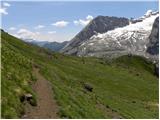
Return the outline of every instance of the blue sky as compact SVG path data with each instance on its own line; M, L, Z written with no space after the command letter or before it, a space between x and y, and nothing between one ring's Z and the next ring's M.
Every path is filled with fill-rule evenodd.
M5 1L7 2L2 2L2 6L0 11L2 15L2 28L12 34L18 37L33 39L44 41L46 40L49 41L57 41L61 42L66 40L70 40L72 38L82 29L88 24L88 22L98 15L109 16L125 17L129 18L131 17L136 18L141 16L145 14L146 11L150 9L153 10L158 10L158 2L156 1L149 2L145 1L137 2L136 1L132 2L127 1L123 2L97 2L63 2L65 1L57 2L50 1L44 2L35 2L31 1L29 2L25 2ZM8 3L8 5L6 4L4 3Z

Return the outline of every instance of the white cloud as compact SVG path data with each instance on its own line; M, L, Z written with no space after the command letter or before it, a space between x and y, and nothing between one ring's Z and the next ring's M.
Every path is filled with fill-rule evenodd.
M146 11L145 16L147 16L151 15L152 11L153 10L147 10L147 13Z
M34 28L36 29L40 29L46 27L43 25L39 25Z
M41 33L39 32L34 32L38 35Z
M37 33L32 32L26 29L25 29L21 28L23 29L18 30L16 35L20 37L18 38L27 39L35 39L37 34Z
M12 6L8 3L6 2L3 2L3 7L0 7L0 14L1 14L7 15L8 14L7 10L7 6L8 7Z
M10 34L14 36L23 40L27 40L27 41L31 40L38 41L45 41L54 42L52 41L62 42L68 40L69 40L77 33L58 33L54 34L56 31L55 32L53 31L49 31L46 33L47 32L43 32L45 33L36 31L34 32L28 29L22 28L20 29L19 29L16 31L8 31L9 33ZM53 34L51 34L52 32ZM51 33L48 33L49 32Z
M55 31L48 31L48 34L55 34L57 32Z
M12 6L8 3L6 2L5 2L4 1L3 6L8 7Z
M93 16L89 15L85 18L87 19L82 20L84 19L81 19L73 21L73 22L75 25L79 25L86 26L93 18Z
M2 14L7 15L8 13L6 10L6 8L0 8L0 14Z
M76 25L79 25L79 21L76 20L72 22Z
M12 36L19 38L21 38L18 34L10 33Z
M14 27L10 27L9 30L16 30L16 28Z
M33 32L27 29L23 28L22 28L18 30L16 34L15 33L11 35L15 35L14 36L24 40L29 40L44 41L53 41L53 36L46 34L43 33L42 35L41 33L36 31L37 32Z
M66 21L58 21L56 22L50 25L52 25L58 27L62 27L60 28L65 27L70 23Z
M93 18L93 16L89 15L85 18L88 20L92 20Z

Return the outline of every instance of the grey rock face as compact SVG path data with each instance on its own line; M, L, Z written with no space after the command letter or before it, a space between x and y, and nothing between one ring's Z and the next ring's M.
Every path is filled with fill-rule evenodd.
M152 39L153 46L154 45L159 46L155 39L158 35L157 34L157 28L156 24L153 25L154 22L158 15L159 14L156 14L144 19L143 21L128 25L124 27L115 29L102 34L94 35L88 40L82 43L78 48L77 56L87 56L106 57L116 57L127 54L133 54L147 57L149 56L145 56L146 54L147 46L148 44L151 46L149 43L150 40L148 38ZM155 47L154 49L151 49L154 51ZM157 48L155 49L157 50L159 49ZM151 29L154 28L153 30ZM150 32L152 31L153 33Z
M90 22L86 27L73 38L61 51L63 53L68 54L77 55L78 49L78 48L82 43L86 41L92 36L98 33L104 33L110 30L112 30L116 28L125 26L129 24L129 20L126 18L111 17L105 16L99 16L97 17Z
M157 17L153 25L153 27L151 33L149 37L149 44L146 46L148 46L147 51L149 54L154 55L158 55L159 53L159 17Z
M112 56L113 57L125 54L140 54L146 50L146 43L149 41L146 41L148 34L150 34L149 31L128 31L118 36L114 36L111 32L111 34L105 34L104 37L100 38L94 38L94 37L87 41L79 47L79 50L77 54L80 56L90 56L103 57L108 56L108 57Z
M150 54L148 55L151 60L155 62L155 74L158 78L159 76L159 17L157 17L153 25L153 27L151 33L149 37L149 42L147 46L148 46L147 51L146 52Z
M155 74L158 78L159 76L159 64L158 62L155 66Z

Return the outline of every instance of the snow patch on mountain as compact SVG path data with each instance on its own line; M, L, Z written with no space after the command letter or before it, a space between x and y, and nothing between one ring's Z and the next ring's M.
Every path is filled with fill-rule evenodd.
M146 50L146 45L148 42L148 38L151 32L153 24L155 20L159 15L159 13L157 12L153 12L150 10L148 10L145 15L136 20L136 22L134 22L124 27L114 29L102 34L98 33L95 35L94 35L91 37L79 47L78 55L81 56L98 56L96 57L102 56L108 54L112 54L116 52L114 51L118 51L118 55L120 53L124 54L129 53L138 54L138 55L142 54L143 55Z

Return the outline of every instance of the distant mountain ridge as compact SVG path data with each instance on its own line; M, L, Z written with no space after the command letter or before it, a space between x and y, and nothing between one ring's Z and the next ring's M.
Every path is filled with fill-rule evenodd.
M37 45L41 47L42 47L46 44L50 42L46 41L42 41L30 40L31 41L26 41L32 44Z
M116 17L102 16L98 16L92 20L88 25L73 38L61 51L62 53L76 55L78 51L78 48L82 43L86 41L92 36L98 33L104 33L110 30L112 30L116 28L125 26L129 24L129 19L120 17L121 18Z
M147 52L152 55L158 55L159 53L159 38L158 40L159 36L159 18L158 16L155 20L155 21L153 25L151 33L149 37L149 41L148 45Z
M65 41L60 43L58 42L49 42L43 45L42 47L47 48L53 51L60 51L68 42L69 41Z
M158 37L159 35L157 31L159 31L158 23L159 19L158 20L159 13L158 11L154 12L150 10L148 10L146 14L143 16L137 19L132 19L132 21L127 19L116 18L117 22L119 22L119 28L115 27L118 23L116 25L114 24L110 24L113 26L111 27L107 26L103 26L103 27L99 26L98 29L102 29L103 33L97 32L89 38L82 40L78 39L85 36L81 33L87 33L85 34L89 33L86 31L87 27L91 27L94 22L99 23L102 25L114 23L112 17L103 21L97 20L97 18L96 18L74 38L72 40L66 47L62 49L62 53L80 56L86 56L107 57L117 57L122 55L131 54L132 54L149 57L146 54L146 50L150 54L156 53L159 48L159 41L158 43L159 38ZM102 28L105 27L106 29ZM104 18L106 17L101 17Z
M29 43L40 46L41 47L47 48L48 49L52 51L60 51L68 42L69 41L59 42L52 42L44 41L40 41L30 40Z

